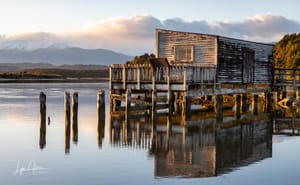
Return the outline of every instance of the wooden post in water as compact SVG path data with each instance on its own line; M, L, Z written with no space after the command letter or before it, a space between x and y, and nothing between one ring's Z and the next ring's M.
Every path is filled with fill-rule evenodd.
M45 96L44 92L40 92L39 100L40 102L40 119L41 123L46 123L46 94Z
M238 93L235 97L236 109L235 114L237 119L238 117L238 120L241 116L241 97Z
M125 120L129 120L128 119L130 115L131 100L131 89L127 89L126 93L125 104Z
M72 141L75 143L79 142L78 141L78 92L74 92L72 98Z
M252 111L254 115L257 115L258 113L258 102L259 96L256 94L253 95L252 106Z
M215 100L215 105L216 119L218 123L221 122L222 122L223 118L223 95L216 95Z
M69 92L65 92L64 99L64 107L65 123L65 154L69 154L70 150L70 128L71 124L70 119L70 96Z
M70 96L69 92L65 92L64 99L64 110L65 120L65 124L71 125L70 124L70 114L71 116L70 107Z
M46 94L45 96L44 92L40 92L39 100L40 102L40 137L39 141L40 149L43 149L45 147L46 143Z
M242 94L242 113L245 113L247 110L247 94Z
M98 128L97 126L98 134L98 147L101 148L102 148L102 140L104 136L105 120L105 91L103 90L99 90L97 96L97 118Z

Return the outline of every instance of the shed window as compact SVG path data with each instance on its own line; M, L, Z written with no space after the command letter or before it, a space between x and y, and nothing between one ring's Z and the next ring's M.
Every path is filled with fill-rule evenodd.
M175 59L176 62L193 62L194 58L194 46L190 45L191 46L176 46L174 47Z

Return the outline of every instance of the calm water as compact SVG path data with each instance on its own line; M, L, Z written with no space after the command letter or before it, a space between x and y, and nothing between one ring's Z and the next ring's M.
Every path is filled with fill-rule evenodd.
M159 118L157 128L152 133L151 122L144 117L126 122L120 118L110 118L108 99L108 84L0 84L0 185L18 184L22 185L31 184L55 185L138 184L250 184L299 184L300 180L299 172L300 168L300 136L273 135L274 122L270 115L261 111L257 117L250 114L243 115L239 120L235 120L234 115L229 111L224 115L223 124L216 124L215 119L208 114L203 115L193 114L191 118ZM73 132L69 137L65 135L64 113L63 100L64 91L79 92L78 135ZM40 137L40 120L38 95L43 90L47 96L47 117L50 117L50 125L46 125L46 137ZM96 97L98 89L104 89L106 93L106 111L105 124L98 125L96 111ZM288 112L279 112L279 114L290 116ZM74 134L78 136L78 142L73 139Z

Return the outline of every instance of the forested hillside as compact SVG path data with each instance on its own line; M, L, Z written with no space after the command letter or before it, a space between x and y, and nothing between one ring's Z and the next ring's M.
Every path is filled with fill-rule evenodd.
M276 43L274 51L274 57L275 67L278 68L299 68L300 66L300 33L296 34L295 32L294 34L290 34L286 35L277 43Z

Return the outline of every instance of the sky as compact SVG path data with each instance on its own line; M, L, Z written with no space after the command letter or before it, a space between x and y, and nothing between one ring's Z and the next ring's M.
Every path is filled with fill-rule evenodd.
M147 52L154 52L155 28L159 28L175 30L211 34L215 34L260 42L277 42L284 34L300 32L300 14L298 10L300 6L300 0L253 0L249 1L233 0L153 0L149 1L127 0L111 0L107 1L95 0L0 0L0 48L6 48L11 47L31 49L42 47L57 46L76 46L84 48L104 48L131 55L138 55Z

